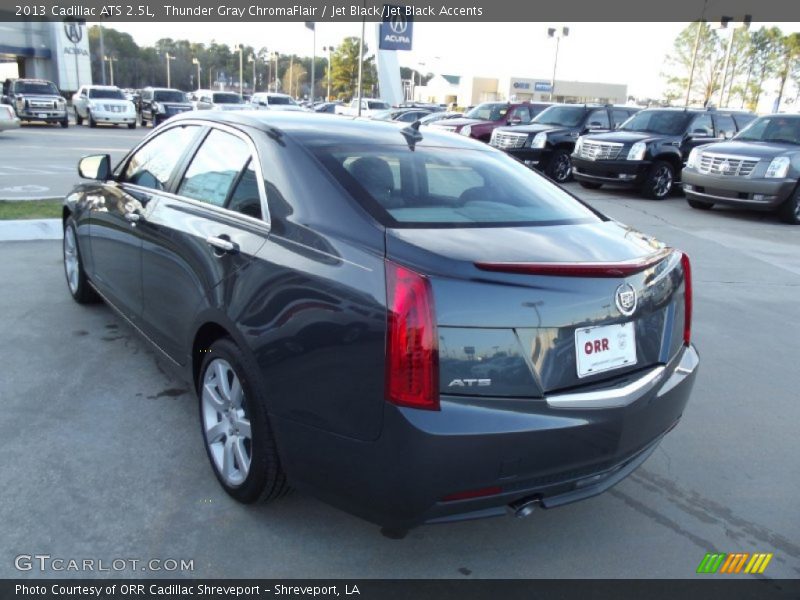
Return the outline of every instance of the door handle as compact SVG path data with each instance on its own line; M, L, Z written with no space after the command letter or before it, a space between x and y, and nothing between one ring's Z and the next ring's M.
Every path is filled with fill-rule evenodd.
M209 245L225 253L235 254L239 252L239 245L224 237L209 236L206 241Z

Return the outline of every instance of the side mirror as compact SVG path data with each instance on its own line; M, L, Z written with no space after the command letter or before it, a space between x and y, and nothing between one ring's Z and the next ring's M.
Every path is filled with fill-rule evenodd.
M512 118L508 120L507 124L510 125L519 125L523 122L521 117L512 117Z
M96 155L92 155L81 158L78 164L78 172L81 177L86 179L102 181L107 181L110 177L111 170L110 165L110 156L107 154L100 154Z
M692 137L710 137L707 130L706 129L698 128L699 129L694 129L692 132Z

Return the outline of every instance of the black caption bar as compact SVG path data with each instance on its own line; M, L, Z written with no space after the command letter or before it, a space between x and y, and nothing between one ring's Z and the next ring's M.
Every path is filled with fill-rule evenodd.
M391 2L392 5L402 5L403 16L411 16L418 21L465 22L547 21L594 22L677 22L693 21L702 18L713 21L724 15L736 18L751 14L753 22L800 21L800 2L788 0L671 0L667 3L650 0L572 0L568 2L552 0L432 0L416 2ZM0 21L83 19L89 21L216 21L235 22L268 21L379 21L386 17L384 2L375 0L237 0L131 0L122 3L110 0L0 0Z
M84 600L95 598L104 600L155 599L194 600L201 598L216 600L275 598L309 598L367 600L433 599L440 600L543 600L552 598L562 600L641 600L692 600L696 598L706 600L783 600L796 599L800 593L800 580L738 579L700 577L690 580L153 580L0 580L0 595L1 599Z

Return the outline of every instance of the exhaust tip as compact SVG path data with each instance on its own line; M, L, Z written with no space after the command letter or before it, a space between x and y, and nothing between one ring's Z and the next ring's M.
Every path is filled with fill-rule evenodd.
M534 511L536 507L541 501L540 497L536 496L521 499L508 505L509 512L516 518L525 518L531 515Z

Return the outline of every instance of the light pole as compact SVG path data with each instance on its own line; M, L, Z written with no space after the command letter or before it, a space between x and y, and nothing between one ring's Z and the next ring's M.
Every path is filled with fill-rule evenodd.
M197 84L199 90L202 87L201 78L201 67L199 59L195 56L192 60L192 64L196 65L197 71Z
M560 32L557 28L548 28L547 33L549 38L556 38L556 44L553 69L551 81L549 100L552 101L554 96L554 91L556 76L558 57L559 52L560 40L563 37L568 37L569 33L569 27L562 27Z
M167 87L170 88L171 86L171 79L170 62L174 60L177 57L170 55L168 51L165 55L166 63L167 83Z
M358 82L358 90L357 94L358 102L357 116L361 118L362 110L362 85L363 63L363 52L365 32L365 15L362 20L361 36L359 42ZM364 0L363 4L366 9L366 1ZM366 15L366 10L364 12Z
M118 60L116 57L110 56L104 56L103 61L109 63L110 75L110 85L114 87L114 70L113 63Z
M239 83L240 95L244 94L243 93L243 44L236 44L234 47L234 52L238 51L239 55Z
M256 89L256 58L254 54L250 54L248 58L248 62L252 63L252 92L255 93Z
M279 70L279 54L276 50L273 54L275 63L275 67L274 90L277 94L278 90Z
M750 24L752 19L751 15L745 15L741 23L731 28L731 33L728 41L723 70L723 76L720 88L719 107L723 107L725 88L727 79L733 41L736 34L736 30L740 28L749 29ZM727 30L730 22L734 20L732 17L722 16L718 28ZM730 81L732 85L733 74Z
M313 106L315 94L315 73L316 51L316 37L315 22L306 22L306 27L312 30L312 52L311 75L311 83L310 96L309 100L312 106Z
M326 75L327 83L327 91L326 100L330 102L331 92L331 53L335 48L332 46L324 46L322 50L327 52L327 71Z

